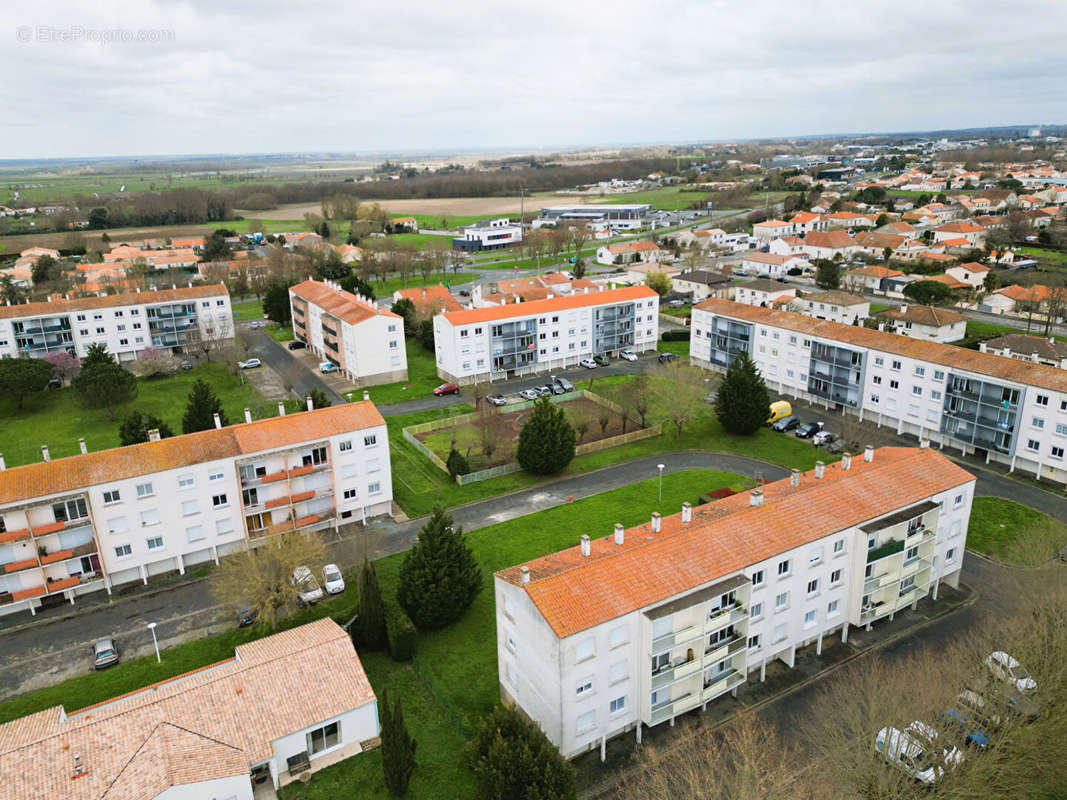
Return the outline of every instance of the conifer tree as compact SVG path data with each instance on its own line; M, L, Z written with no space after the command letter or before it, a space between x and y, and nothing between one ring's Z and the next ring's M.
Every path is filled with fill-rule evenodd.
M546 396L537 401L530 416L520 431L516 454L517 461L524 470L537 475L555 474L565 468L575 456L576 432L562 409L550 403Z
M357 621L355 627L358 632L356 645L376 650L382 649L386 642L385 611L379 584L374 566L366 557L362 567L359 585L359 600Z
M548 739L540 727L513 708L497 705L485 718L468 746L468 763L474 772L479 785L479 797L495 800L573 800L576 796L576 781L574 769Z
M769 393L766 386L755 364L745 352L741 352L736 355L728 368L723 382L719 388L715 403L716 414L724 429L730 433L742 435L752 435L766 422L770 415Z
M383 688L381 696L380 716L383 777L388 791L392 797L400 797L406 794L415 763L414 756L416 748L416 741L410 737L404 722L400 699L396 699L395 706L390 708L388 691Z
M453 526L453 517L437 506L430 518L419 531L417 542L406 554L400 572L397 599L419 629L433 629L445 627L461 616L483 587L481 569L466 542L461 527Z
M188 433L215 428L214 414L218 413L223 426L229 425L228 420L222 407L221 402L211 386L201 379L196 379L188 398L187 406L182 422L183 433Z

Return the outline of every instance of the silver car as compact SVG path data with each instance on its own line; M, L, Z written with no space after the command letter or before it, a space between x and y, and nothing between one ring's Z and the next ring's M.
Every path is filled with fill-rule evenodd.
M105 638L96 641L92 646L93 663L93 670L101 670L119 663L119 654L116 646L112 638Z

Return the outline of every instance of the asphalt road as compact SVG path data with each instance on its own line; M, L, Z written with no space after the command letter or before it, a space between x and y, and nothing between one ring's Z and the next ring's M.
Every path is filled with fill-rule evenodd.
M249 356L258 358L277 373L286 384L290 386L297 397L306 397L312 389L318 389L326 394L333 404L344 403L348 401L324 382L313 372L296 360L288 350L268 335L263 329L245 327L244 332L247 338Z

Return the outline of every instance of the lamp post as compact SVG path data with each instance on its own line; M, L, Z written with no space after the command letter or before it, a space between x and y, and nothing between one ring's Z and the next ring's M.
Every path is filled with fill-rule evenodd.
M155 628L156 630L157 623L153 621L148 623L147 626L152 635L155 652L157 659L157 663L161 663L161 658Z
M656 466L659 471L659 501L662 501L662 482L663 472L665 465L661 463Z

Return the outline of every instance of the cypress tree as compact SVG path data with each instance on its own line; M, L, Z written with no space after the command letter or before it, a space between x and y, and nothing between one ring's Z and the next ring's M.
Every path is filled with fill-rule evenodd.
M577 796L575 770L548 739L538 725L511 708L497 705L484 719L468 746L468 762L479 784L480 797L496 800L571 800Z
M715 411L719 421L727 432L741 435L751 435L765 424L770 415L769 393L766 386L755 364L744 351L736 355L728 368L723 382L719 388L715 404Z
M403 719L400 697L397 698L394 708L390 708L387 690L383 688L381 698L380 714L382 749L382 764L384 781L391 796L400 797L406 794L415 763L414 756L416 748L416 741L410 737Z
M575 456L576 432L562 409L549 402L548 398L540 398L535 404L532 413L520 431L516 454L517 461L524 470L537 475L555 474L565 468Z
M187 406L182 422L183 433L189 433L214 428L214 414L218 412L223 426L229 425L228 419L214 390L203 379L196 379L188 398Z
M369 560L365 558L362 568L359 584L359 596L358 615L356 626L358 633L357 644L375 650L383 649L386 641L385 612L379 584L374 566Z
M445 627L461 616L482 588L481 570L465 540L461 527L454 526L452 517L437 505L431 517L419 531L417 542L406 554L400 570L397 600L419 629L433 629Z

